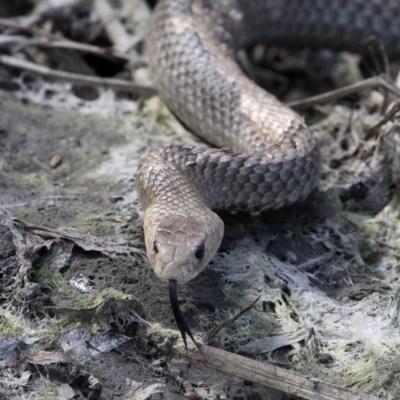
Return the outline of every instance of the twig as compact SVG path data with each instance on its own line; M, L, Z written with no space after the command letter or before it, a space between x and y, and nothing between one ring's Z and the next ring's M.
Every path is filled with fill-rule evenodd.
M378 135L379 129L379 128L395 117L399 112L400 110L400 99L393 103L391 109L384 114L377 123L369 129L366 135L365 139L368 140Z
M306 399L319 400L378 400L374 396L355 392L339 386L323 382L309 376L304 376L282 368L269 364L256 361L248 358L206 345L202 345L203 353L200 353L191 343L189 352L192 358L201 364L238 377L247 380L277 389L287 394L300 396Z
M33 46L50 48L65 49L95 54L105 58L120 59L132 62L133 61L132 57L124 53L119 52L112 48L103 48L96 46L81 43L64 39L57 39L48 37L33 39L22 36L16 36L0 35L0 46L7 45L17 45L25 47L33 47Z
M127 51L133 47L136 43L136 40L132 36L128 34L123 26L118 19L115 11L110 5L107 0L96 0L94 3L94 9L98 16L101 20L103 24L108 36L114 45L114 47L123 52Z
M16 58L4 55L0 55L0 64L26 71L50 78L58 79L87 86L98 87L107 87L126 92L132 92L138 95L149 97L156 94L156 90L149 86L142 85L128 81L119 79L101 78L96 77L70 73L59 71Z
M237 320L243 315L253 308L259 300L261 296L258 297L258 298L254 300L251 304L242 310L235 316L219 325L207 333L206 338L205 336L205 341L208 342L218 333L224 328L228 328Z
M37 30L31 27L40 19L40 15L29 15L24 17L6 19L4 18L0 18L0 28L5 29L25 32L28 34L32 34Z
M384 88L395 95L400 97L400 89L394 84L386 79L382 76L376 76L347 86L342 88L337 89L320 95L310 97L306 99L300 100L295 101L288 103L288 106L295 108L306 108L311 107L317 104L325 103L351 94L359 92L363 90L368 89L375 87L380 86Z

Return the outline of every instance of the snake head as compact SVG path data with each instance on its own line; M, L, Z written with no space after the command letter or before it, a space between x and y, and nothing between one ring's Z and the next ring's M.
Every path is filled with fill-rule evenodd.
M147 227L145 225L147 254L154 271L161 280L168 281L174 280L178 283L186 283L198 275L204 269L218 249L222 240L224 230L222 220L213 212L212 224L207 215L203 218L191 216L171 215L166 216L157 223L149 223Z

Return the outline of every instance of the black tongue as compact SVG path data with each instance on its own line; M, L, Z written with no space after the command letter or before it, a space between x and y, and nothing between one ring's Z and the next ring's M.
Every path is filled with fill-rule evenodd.
M185 345L186 352L188 351L186 337L186 333L201 352L201 347L195 340L186 321L184 319L181 312L178 301L177 288L177 281L173 280L169 280L169 293L170 301L174 316L176 322L179 329Z

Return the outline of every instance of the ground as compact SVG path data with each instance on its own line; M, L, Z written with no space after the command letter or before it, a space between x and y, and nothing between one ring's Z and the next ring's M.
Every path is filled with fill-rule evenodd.
M178 399L183 398L286 399L298 397L203 366L186 354L170 309L166 284L156 278L145 257L141 214L135 186L135 171L140 160L152 150L170 143L194 143L200 141L173 117L157 96L124 94L109 87L80 91L78 86L0 65L0 150L0 384L0 397L5 398ZM324 163L319 191L291 209L258 216L222 214L226 232L222 247L202 275L179 289L180 306L197 340L215 327L233 317L259 297L255 306L210 340L211 345L293 371L317 381L329 382L344 388L385 399L399 399L400 344L399 323L399 273L400 241L398 185L399 165L398 123L393 117L372 128L391 112L387 105L395 99L377 87L306 110L304 115L321 143ZM0 21L3 39L23 35L26 40L39 34L61 32L85 43L81 26L104 29L93 5L61 3L56 7L37 1L36 14L42 18L32 24L29 32L15 28L22 21L15 17L6 20L15 25L12 29ZM312 94L317 81L320 92L361 79L358 56L323 54L315 56L314 64L331 65L330 77L312 76L296 69L278 74L285 85L272 84L277 94L286 101ZM127 79L130 71L138 84L150 83L142 46L150 11L143 2L122 3L119 16L129 9L134 17L123 22L127 32L133 24L136 60L131 70L124 61L117 77ZM9 45L4 53L60 69L60 49L36 48L31 42L24 47ZM26 18L35 14L28 2L19 1ZM309 56L282 52L291 61ZM78 61L93 68L96 63L87 59ZM0 10L0 14L10 17L10 10Z

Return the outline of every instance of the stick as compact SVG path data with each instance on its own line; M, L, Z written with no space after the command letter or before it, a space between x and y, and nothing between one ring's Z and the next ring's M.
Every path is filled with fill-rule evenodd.
M0 55L0 64L31 72L43 76L62 80L78 84L95 87L99 87L100 86L114 88L112 89L128 92L132 92L138 95L149 97L156 94L155 89L149 86L142 85L125 80L105 78L100 78L78 74L63 72L59 71L16 58L4 55Z
M110 59L122 59L132 63L137 61L125 53L119 52L112 48L102 48L97 46L76 42L70 40L57 38L58 39L43 37L33 39L22 36L15 36L1 35L0 33L0 46L9 46L18 45L22 47L41 47L48 48L65 49L94 54Z
M354 392L345 388L336 385L325 383L311 377L304 376L273 365L256 361L245 357L202 344L203 353L200 353L191 343L189 353L193 359L201 364L238 377L277 389L288 394L300 396L306 399L319 400L378 400L373 396Z
M342 88L337 89L323 94L310 97L306 99L302 100L293 101L286 104L289 106L295 108L306 108L311 107L317 104L325 103L348 95L350 94L359 92L363 90L368 89L375 87L380 86L399 97L400 97L400 89L386 79L382 76L376 76L347 86Z

